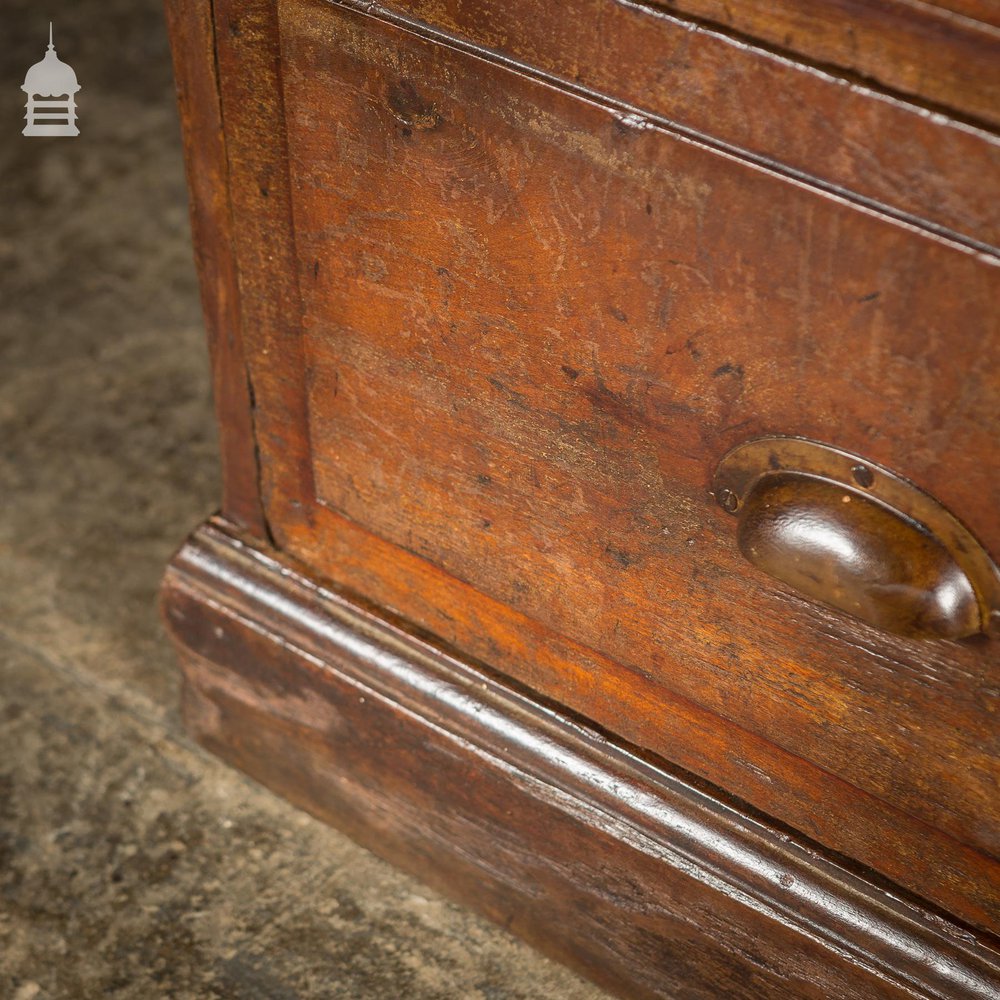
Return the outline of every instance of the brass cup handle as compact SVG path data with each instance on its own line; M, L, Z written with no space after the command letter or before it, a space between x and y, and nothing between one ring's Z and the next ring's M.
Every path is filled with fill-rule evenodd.
M737 537L740 550L751 563L811 599L833 607L886 631L914 638L956 639L987 631L992 615L1000 614L1000 570L972 533L937 500L891 471L835 447L796 437L762 437L739 445L724 456L716 471L712 489L719 506L738 517Z

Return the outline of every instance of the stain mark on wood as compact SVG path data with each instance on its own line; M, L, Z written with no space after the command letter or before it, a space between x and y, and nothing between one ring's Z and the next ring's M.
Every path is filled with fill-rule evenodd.
M423 98L409 80L401 80L389 87L388 104L394 115L403 125L415 130L430 130L436 128L443 120L433 103ZM408 134L404 129L404 134Z

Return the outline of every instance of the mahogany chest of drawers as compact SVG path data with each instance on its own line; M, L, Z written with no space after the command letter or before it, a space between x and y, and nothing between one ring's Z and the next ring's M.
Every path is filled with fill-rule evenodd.
M207 747L351 835L626 997L983 997L1000 995L998 770L1000 467L1000 9L985 0L787 3L494 0L168 0L224 460L223 510L180 548L164 581L164 614L181 656L188 727Z

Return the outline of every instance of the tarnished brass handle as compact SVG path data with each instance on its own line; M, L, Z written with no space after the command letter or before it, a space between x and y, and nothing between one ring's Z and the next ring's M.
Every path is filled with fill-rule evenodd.
M765 437L737 446L720 461L712 489L719 505L738 517L738 546L750 562L806 596L854 616L878 628L908 637L956 639L987 631L992 614L1000 614L1000 570L968 529L936 500L893 472L829 445L794 437Z

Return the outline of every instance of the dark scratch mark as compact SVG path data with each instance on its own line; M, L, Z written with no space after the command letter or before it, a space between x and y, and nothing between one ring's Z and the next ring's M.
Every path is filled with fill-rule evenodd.
M426 100L417 92L413 84L407 80L402 80L389 87L388 104L394 115L405 127L402 134L409 135L408 129L429 130L438 127L443 120L433 103Z
M507 396L510 403L521 409L530 410L523 394L506 386L501 380L491 376L485 376L490 385Z
M605 553L609 555L624 568L627 568L633 564L634 560L627 553L608 544L605 549Z

